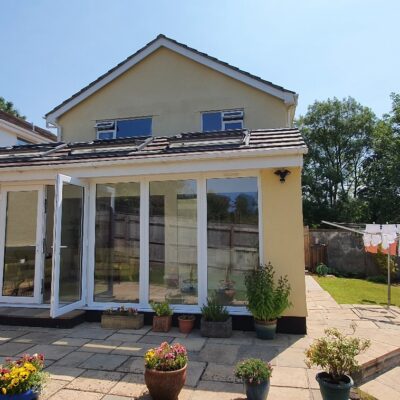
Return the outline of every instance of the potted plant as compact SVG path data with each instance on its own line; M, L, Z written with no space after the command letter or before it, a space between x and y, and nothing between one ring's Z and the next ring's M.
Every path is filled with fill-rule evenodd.
M186 348L178 343L170 345L165 341L157 348L153 348L148 350L145 355L145 382L148 389L153 400L177 400L178 396L186 381L186 373L188 358Z
M349 399L350 390L354 383L350 375L359 369L359 365L355 357L370 346L370 342L356 337L343 335L337 328L330 328L325 330L326 336L315 340L310 346L306 352L306 363L309 368L314 365L319 367L325 371L316 374L316 380L319 382L320 390L323 400L345 400ZM355 331L355 325L352 325L353 335Z
M190 333L193 329L195 321L195 316L193 315L183 314L178 317L179 327L179 331L182 333L186 334Z
M267 265L262 265L248 273L245 278L245 283L248 303L247 307L254 317L255 329L258 338L263 339L272 339L275 337L277 322L277 318L281 316L285 309L291 306L289 299L291 288L287 276L280 277L276 283L274 278L275 272L273 267L270 263Z
M44 356L40 354L31 355L25 355L14 361L10 359L6 359L6 362L0 366L0 400L30 400L37 399L45 382L48 378L48 374L43 372L44 364Z
M201 335L205 337L224 338L230 337L232 334L232 319L229 314L226 308L218 302L217 298L215 294L207 299L207 304L201 308L202 315L201 322Z
M137 309L133 308L125 308L124 306L120 306L122 307L112 308L104 311L101 318L101 327L107 329L139 329L143 327L144 323L144 314L139 314Z
M155 316L153 316L153 332L167 332L171 329L172 321L172 316L173 312L167 300L163 302L151 302L151 306L154 312L155 312Z
M235 376L243 381L245 387L246 395L248 400L264 400L267 398L270 386L270 378L272 374L272 365L259 359L250 358L242 361L237 364L235 368Z

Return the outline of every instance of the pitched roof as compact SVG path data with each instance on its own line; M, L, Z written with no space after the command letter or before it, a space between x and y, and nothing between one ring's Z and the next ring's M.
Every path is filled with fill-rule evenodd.
M32 123L8 113L0 110L0 119L8 122L19 127L27 130L33 133L43 137L48 140L55 141L57 137L51 132L42 128L36 126Z
M49 121L54 121L58 117L108 83L129 69L137 63L161 47L165 47L225 74L277 97L290 104L296 104L298 95L294 92L250 73L242 70L207 54L160 34L152 41L117 65L77 92L47 113L45 116Z
M161 158L173 158L179 155L191 161L205 153L212 155L218 153L223 153L227 156L235 154L245 156L248 151L276 154L279 150L297 154L306 152L307 148L298 129L265 129L263 130L237 130L206 133L201 132L185 133L170 137L137 137L107 140L96 140L89 142L65 143L61 142L0 148L0 167L14 167L64 165L74 163L109 161L115 163L121 160L135 160L144 159L156 161Z

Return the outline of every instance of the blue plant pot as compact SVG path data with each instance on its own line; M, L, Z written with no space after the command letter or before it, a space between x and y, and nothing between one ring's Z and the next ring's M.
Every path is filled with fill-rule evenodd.
M245 386L246 394L248 400L266 400L269 392L270 385L270 381L268 379L268 381L258 384L251 383L245 382Z
M4 395L0 394L0 400L37 400L38 398L38 393L31 390L29 390L25 392L20 394L8 394Z
M350 396L350 391L354 383L350 376L345 375L345 380L339 384L330 382L329 379L329 375L325 372L321 372L316 375L316 379L319 384L321 393L323 400L348 400Z
M271 340L275 338L277 323L277 321L261 321L255 320L254 324L257 337L260 339L265 340Z

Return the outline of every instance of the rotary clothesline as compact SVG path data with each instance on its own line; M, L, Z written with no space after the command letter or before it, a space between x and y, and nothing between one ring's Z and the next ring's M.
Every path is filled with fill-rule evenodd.
M396 254L400 255L400 246L399 242L400 236L400 224L364 224L366 229L362 230L347 227L339 224L326 221L322 221L322 223L355 233L363 235L364 246L367 252L377 253L379 247L381 248L383 253L387 254L387 269L388 291L388 309L391 304L391 279L390 256ZM399 253L396 252L396 245L397 245Z

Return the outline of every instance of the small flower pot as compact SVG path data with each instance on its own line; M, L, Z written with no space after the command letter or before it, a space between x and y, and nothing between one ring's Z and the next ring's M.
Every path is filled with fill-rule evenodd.
M152 330L155 332L167 332L171 329L172 321L172 316L155 316L157 315L153 316L153 326Z
M260 339L265 340L271 340L275 338L277 324L277 320L270 321L266 321L254 320L254 325L257 337Z
M144 314L128 315L120 315L106 314L102 314L101 321L101 327L105 329L134 329L134 330L142 328L144 324Z
M201 335L205 337L218 338L229 338L232 334L232 319L230 316L227 320L222 322L206 321L203 317L201 320Z
M193 329L195 321L195 317L193 316L192 315L190 319L186 318L184 318L181 316L178 317L179 327L179 331L182 333L186 334L190 333Z
M320 388L321 395L323 400L348 400L350 395L350 391L354 384L354 383L351 377L347 375L344 375L342 380L338 383L333 382L329 374L325 372L321 372L316 375L316 379L319 384Z
M18 394L12 394L8 395L8 394L5 395L1 394L0 396L0 400L37 400L38 398L38 393L32 390L28 390L28 391Z
M252 383L246 382L244 383L246 394L247 399L250 400L263 400L267 399L270 387L270 382L268 379L268 381L260 383L261 384L256 383Z
M145 368L145 382L148 389L153 400L177 400L178 396L182 389L185 383L186 379L186 375L187 365L180 370L172 371L158 371Z

